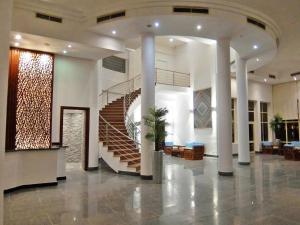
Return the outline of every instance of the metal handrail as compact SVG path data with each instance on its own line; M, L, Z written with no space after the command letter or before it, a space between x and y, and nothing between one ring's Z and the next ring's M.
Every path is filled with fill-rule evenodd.
M139 146L141 144L137 142L135 142L137 141L133 139L129 136L125 134L120 131L106 120L104 117L99 114L100 118L104 121L104 123L110 127L118 133L123 136L133 141L134 141L135 144ZM107 131L107 127L106 130L106 132L108 132L110 131ZM108 133L107 134L106 136L108 136ZM113 136L117 137L116 135ZM121 141L123 141L122 139ZM128 147L127 149L129 149Z
M135 125L135 124L127 114L131 101L131 93L140 88L135 87L135 81L139 81L138 80L141 76L142 75L138 75L128 80L121 82L110 87L104 90L102 90L102 92L99 96L103 99L104 94L106 94L106 104L103 105L109 104L110 98L109 98L111 94L114 100L117 96L121 96L123 99L123 110L124 114L123 117L125 125L126 128L130 135L126 135L118 130L118 129L111 124L100 115L101 119L108 125L116 131L122 135L132 140L139 146L140 144L137 140L138 136L141 132L138 126ZM171 85L176 86L180 86L176 84L176 74L181 74L181 75L177 75L179 79L181 77L179 76L185 75L186 77L190 77L190 74L179 72L169 70L165 69L155 68L156 70L156 83ZM158 71L164 71L172 73L172 81L170 82L160 82L158 79ZM183 86L190 86L190 80L188 80L188 85L187 84L181 85ZM120 92L113 90L119 87L120 87ZM134 128L133 129L129 128L129 124L134 126ZM106 136L108 135L107 133Z

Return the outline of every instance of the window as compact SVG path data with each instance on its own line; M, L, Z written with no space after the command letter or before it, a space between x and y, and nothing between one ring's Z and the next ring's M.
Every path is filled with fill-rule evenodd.
M267 103L261 102L260 105L260 110L261 126L261 140L264 141L268 141L268 109L267 111L268 106Z
M249 147L250 151L254 151L254 119L255 121L254 117L255 103L254 101L248 101L248 107L249 123Z
M288 142L294 141L298 141L299 139L299 128L298 121L296 120L294 121L286 121L287 133L287 138Z
M231 104L232 120L232 143L235 143L235 103L234 105L235 100L233 99L231 99Z

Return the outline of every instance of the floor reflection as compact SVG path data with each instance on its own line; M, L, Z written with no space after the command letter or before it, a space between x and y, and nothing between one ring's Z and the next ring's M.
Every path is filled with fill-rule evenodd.
M115 174L105 167L101 167L100 171L86 172L79 169L74 165L68 167L67 181L61 183L56 187L49 187L37 189L29 189L5 195L5 225L66 225L73 224L96 225L133 225L137 224L148 225L168 224L173 225L236 225L241 224L286 225L300 224L300 171L299 162L285 161L281 156L263 155L252 156L252 166L240 166L234 160L234 177L221 177L217 175L217 158L206 158L202 161L187 161L182 159L166 156L164 160L165 165L164 184L160 185L154 184L150 181L145 181L137 177Z

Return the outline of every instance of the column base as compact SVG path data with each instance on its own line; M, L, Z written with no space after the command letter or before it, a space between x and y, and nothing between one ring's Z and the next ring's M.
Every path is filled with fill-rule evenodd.
M250 162L238 162L240 166L241 165L250 165Z
M153 176L151 175L141 175L141 179L146 180L153 180Z
M218 174L221 176L233 176L233 172L223 172L219 171Z

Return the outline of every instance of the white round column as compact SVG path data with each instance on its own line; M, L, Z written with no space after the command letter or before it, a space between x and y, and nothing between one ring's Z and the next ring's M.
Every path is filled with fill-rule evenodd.
M0 55L0 106L1 104L0 111L0 225L3 225L3 182L4 184L3 177L3 166L4 162L5 142L6 123L7 97L8 79L9 57L9 39L11 27L12 5L12 0L0 0L0 22L0 37L0 50L1 48ZM8 173L10 171L4 171Z
M141 58L142 56L141 64L141 68L142 72L141 77L141 114L142 118L141 129L141 177L144 179L152 179L152 160L154 148L154 144L150 141L145 138L145 136L148 131L148 127L144 125L143 117L149 113L149 108L154 107L155 105L155 37L153 33L144 33L142 36Z
M249 129L248 106L248 84L246 64L246 60L241 58L237 52L236 57L236 69L237 91L237 128L238 134L237 132L238 138L238 160L239 164L244 165L249 165L250 163L249 137Z
M216 93L217 125L217 139L218 161L218 169L219 175L228 176L233 176L233 167L232 144L232 126L231 103L231 87L230 64L230 39L218 39L217 42L217 64L216 87Z

